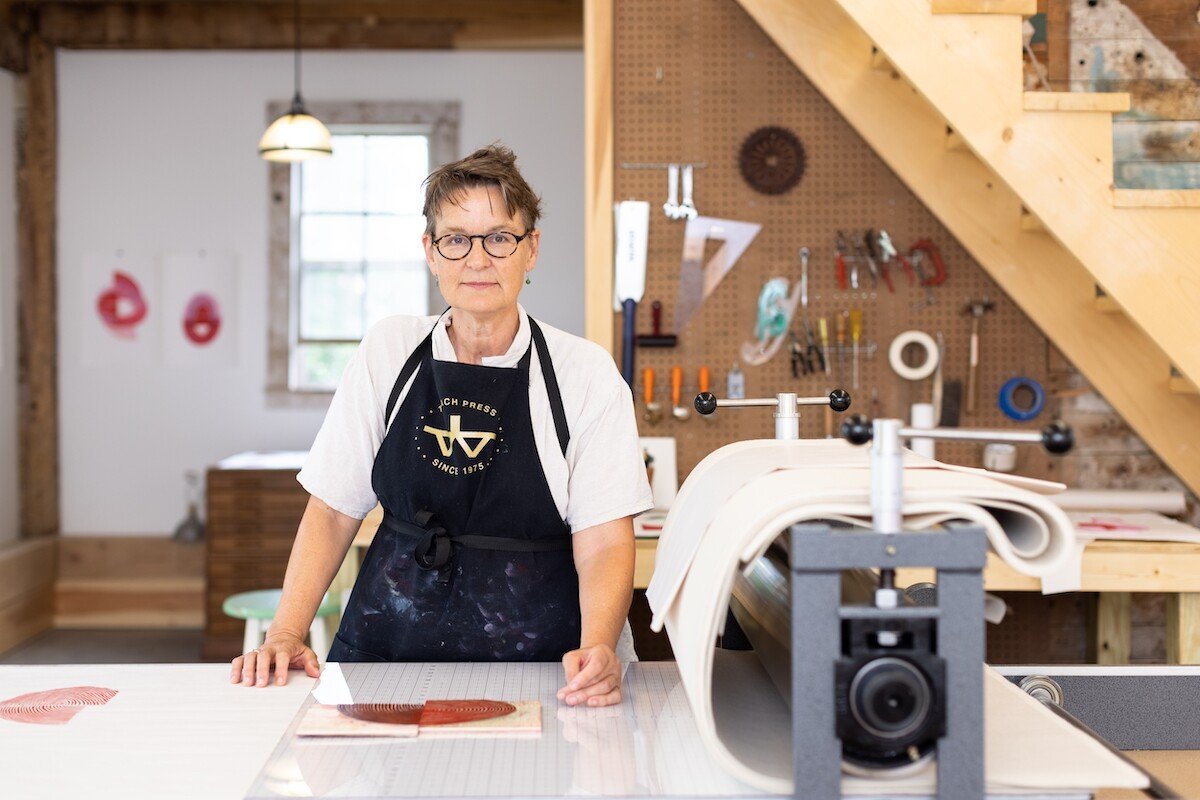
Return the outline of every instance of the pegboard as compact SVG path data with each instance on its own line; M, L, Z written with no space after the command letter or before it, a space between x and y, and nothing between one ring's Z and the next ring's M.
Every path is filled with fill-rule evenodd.
M962 427L1019 427L996 408L997 393L1005 380L1022 374L1047 385L1047 343L1044 336L733 0L615 0L614 198L651 201L646 289L638 314L638 332L650 332L650 303L662 301L664 330L680 336L674 349L636 349L636 403L641 435L676 437L681 481L708 452L733 441L774 436L770 409L720 409L711 420L692 412L687 422L673 419L670 412L670 369L677 364L684 368L683 404L691 408L702 364L712 371L712 391L724 398L726 375L735 361L746 376L746 397L766 397L786 390L805 395L828 394L836 382L823 374L793 378L787 344L764 366L749 366L739 359L740 344L754 339L757 299L765 281L776 276L800 280L799 247L809 247L809 315L815 332L817 317L827 316L832 342L835 315L856 306L863 310L863 344L876 344L874 358L862 358L859 390L850 388L851 356L846 355L845 388L853 394L852 411L907 418L910 404L930 401L931 381L911 382L899 378L888 365L887 349L897 334L912 329L945 336L944 380L963 383ZM764 227L751 246L683 330L674 330L674 315L685 222L668 219L661 209L667 195L667 170L623 168L623 164L703 162L706 166L695 173L695 203L701 215L760 223ZM865 264L860 267L860 291L839 291L834 259L836 231L861 232L885 228L902 254L918 239L931 238L940 250L949 274L944 284L933 288L934 305L915 310L925 291L909 282L897 262L892 262L893 295L881 282L872 290ZM759 195L743 182L737 163L741 144L751 132L772 124L795 132L805 147L807 168L799 184L781 195ZM966 413L966 396L971 318L965 311L967 300L986 296L996 305L982 320L978 412ZM643 418L642 368L656 370L656 398L664 407L663 420L652 426ZM982 445L938 443L939 459L979 466ZM824 414L820 408L801 411L801 437L824 436ZM1019 452L1018 470L1035 475L1045 472L1047 459ZM1051 400L1039 419L1021 426L1047 424L1056 408ZM614 341L621 342L620 314L615 315Z

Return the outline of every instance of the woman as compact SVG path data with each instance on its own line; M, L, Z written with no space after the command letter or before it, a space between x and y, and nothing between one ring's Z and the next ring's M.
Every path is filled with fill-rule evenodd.
M634 552L631 517L653 505L639 451L631 396L608 354L590 342L535 322L516 302L538 260L540 201L519 173L511 150L494 145L434 171L426 181L424 249L429 267L450 309L437 318L392 317L371 328L348 367L298 480L311 494L289 561L280 606L263 646L233 660L231 682L261 686L285 683L289 665L318 675L316 654L303 644L305 633L361 522L378 500L386 514L359 573L328 661L563 661L566 684L558 694L567 704L608 705L620 701L620 661L636 659L626 617L631 599Z

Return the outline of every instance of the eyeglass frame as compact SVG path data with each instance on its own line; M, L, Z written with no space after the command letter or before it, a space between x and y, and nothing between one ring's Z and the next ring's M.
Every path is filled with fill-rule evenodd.
M454 261L464 260L469 257L474 247L474 240L479 238L483 251L492 258L508 258L515 254L521 242L530 236L536 229L532 228L519 236L509 231L492 231L487 234L470 235L459 233L447 233L435 239L431 239L430 242L441 257L447 260ZM486 246L486 237L500 233L514 236L515 244L513 251L504 256L494 255ZM453 258L446 255L440 249L440 241L451 236L464 236L470 240L470 246L464 255L457 258Z

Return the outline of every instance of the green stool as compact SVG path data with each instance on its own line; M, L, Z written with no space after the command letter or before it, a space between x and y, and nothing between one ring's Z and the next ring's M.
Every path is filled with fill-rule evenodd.
M235 594L226 598L223 604L223 612L230 617L246 620L243 652L248 652L261 646L267 629L276 612L282 593L282 589L269 589ZM337 599L326 593L309 629L310 644L320 661L324 661L329 649L328 635L323 618L338 614L340 607Z

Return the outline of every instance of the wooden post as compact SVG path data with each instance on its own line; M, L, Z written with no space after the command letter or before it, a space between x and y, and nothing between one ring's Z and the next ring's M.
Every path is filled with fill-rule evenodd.
M1100 592L1097 598L1097 630L1096 635L1097 663L1101 665L1121 665L1130 663L1131 647L1131 618L1132 596L1130 592Z
M584 10L585 114L585 337L613 353L613 178L614 156L613 84L614 11L613 0L586 0Z
M1183 592L1168 595L1167 602L1166 632L1167 662L1171 664L1200 664L1200 593L1192 592Z
M59 508L58 417L56 296L56 160L57 138L56 101L56 65L54 49L39 38L30 37L27 47L27 70L19 84L21 106L18 117L17 146L19 332L18 336L20 521L22 538L58 535L60 525Z

